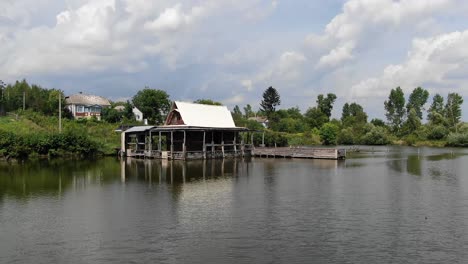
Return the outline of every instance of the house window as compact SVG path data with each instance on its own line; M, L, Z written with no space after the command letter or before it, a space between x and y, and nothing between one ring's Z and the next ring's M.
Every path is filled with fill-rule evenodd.
M84 111L84 106L80 105L77 105L76 108L76 112L79 113L83 113Z

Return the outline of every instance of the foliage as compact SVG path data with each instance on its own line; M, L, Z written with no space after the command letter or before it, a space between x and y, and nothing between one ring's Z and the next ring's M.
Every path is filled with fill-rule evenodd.
M399 135L405 116L405 101L404 94L401 88L397 87L396 89L392 89L389 96L388 100L384 102L384 106L386 111L386 117L390 124L393 132Z
M319 108L315 107L310 107L305 114L305 119L310 128L320 128L321 126L329 121L329 119Z
M442 124L440 116L441 117L443 118L444 114L444 99L441 95L437 94L433 97L433 101L428 111L428 115L427 117L430 122L434 124Z
M287 139L289 147L290 146L309 146L318 145L321 143L320 138L320 136L312 131L308 131L303 133L290 134L286 134L285 136Z
M421 125L421 121L415 109L413 108L411 108L408 114L407 120L405 122L403 126L403 130L406 135L410 134L416 131Z
M261 105L261 110L265 112L269 118L271 113L275 112L276 108L276 106L280 105L281 101L280 100L280 96L276 89L271 86L265 90L263 94L263 99L261 102L260 107Z
M428 126L428 133L427 138L431 140L440 140L446 137L448 133L448 131L445 126L439 125Z
M339 127L334 124L330 123L325 123L320 129L320 135L324 145L336 145L337 141L337 137L339 129Z
M384 121L380 119L376 118L373 119L369 122L375 126L386 127L386 125Z
M422 113L423 107L426 103L428 99L429 95L428 91L420 87L416 87L412 92L409 97L408 102L406 106L408 114L410 113L411 109L414 109L419 119L422 119Z
M349 128L345 128L340 131L337 137L337 143L343 145L351 145L355 144L354 132L352 128L348 127Z
M369 145L385 145L390 143L391 141L389 136L385 128L384 127L376 126L371 125L370 129L360 140L362 144Z
M250 104L247 104L243 109L245 114L245 118L247 118L255 116L255 113L254 113Z
M165 91L161 90L157 90L146 87L145 89L141 90L134 96L132 100L133 104L142 112L144 116L148 119L149 123L156 124L162 124L166 116L170 109L171 103L169 99L169 95Z
M222 106L222 103L215 101L214 101L210 99L197 99L199 100L195 100L194 103L201 104L209 105L213 105Z
M265 146L270 147L283 147L288 145L288 141L286 137L285 137L283 133L276 132L269 130L265 130L264 139ZM263 143L262 142L262 133L255 133L254 136L254 143L257 147L258 146Z
M451 146L462 147L468 147L468 133L466 132L464 133L450 133L447 138L447 145Z
M332 93L328 93L326 98L322 94L318 95L317 100L317 106L319 110L327 116L328 120L329 120L331 116L331 112L333 108L333 105L337 97L336 95Z
M448 95L446 104L444 109L445 117L450 127L457 129L457 124L459 123L461 116L461 106L463 102L463 99L459 94L455 93L449 93Z

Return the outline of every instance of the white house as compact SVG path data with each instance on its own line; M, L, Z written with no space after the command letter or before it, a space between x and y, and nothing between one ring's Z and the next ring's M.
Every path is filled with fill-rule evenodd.
M134 107L133 107L132 111L135 117L136 121L138 121L142 122L143 120L143 114L138 108Z

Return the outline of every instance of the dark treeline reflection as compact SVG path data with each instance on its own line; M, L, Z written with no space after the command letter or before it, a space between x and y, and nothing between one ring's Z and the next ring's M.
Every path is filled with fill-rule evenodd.
M26 198L38 195L60 195L71 187L80 188L90 184L100 184L114 181L119 179L120 169L119 163L114 159L105 158L107 159L89 160L62 160L64 159L30 161L22 163L12 163L0 162L0 200L7 196L18 198Z
M228 177L236 177L240 175L247 175L249 170L250 159L237 159L215 160L178 161L156 160L125 159L121 163L121 181L143 180L151 184L156 183L160 184L165 183L177 185L185 183L198 181Z
M230 177L236 177L240 175L248 175L250 160L240 159L193 161L142 160L136 159L126 159L120 160L113 158L106 158L95 160L50 160L30 161L19 164L0 163L0 201L6 196L19 199L25 199L36 196L54 196L61 195L71 189L75 190L98 184L137 182L148 184L169 184L175 187L191 182ZM177 187L172 190L177 191Z

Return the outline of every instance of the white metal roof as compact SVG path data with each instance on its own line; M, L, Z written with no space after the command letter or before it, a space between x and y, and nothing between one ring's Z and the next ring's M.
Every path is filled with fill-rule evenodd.
M155 127L156 126L136 126L131 128L130 128L124 131L125 133L134 132L142 132L146 131Z
M231 113L226 106L219 106L199 104L176 101L174 103L177 110L180 114L183 121L186 126L203 127L228 128L234 128L236 127L232 117Z

